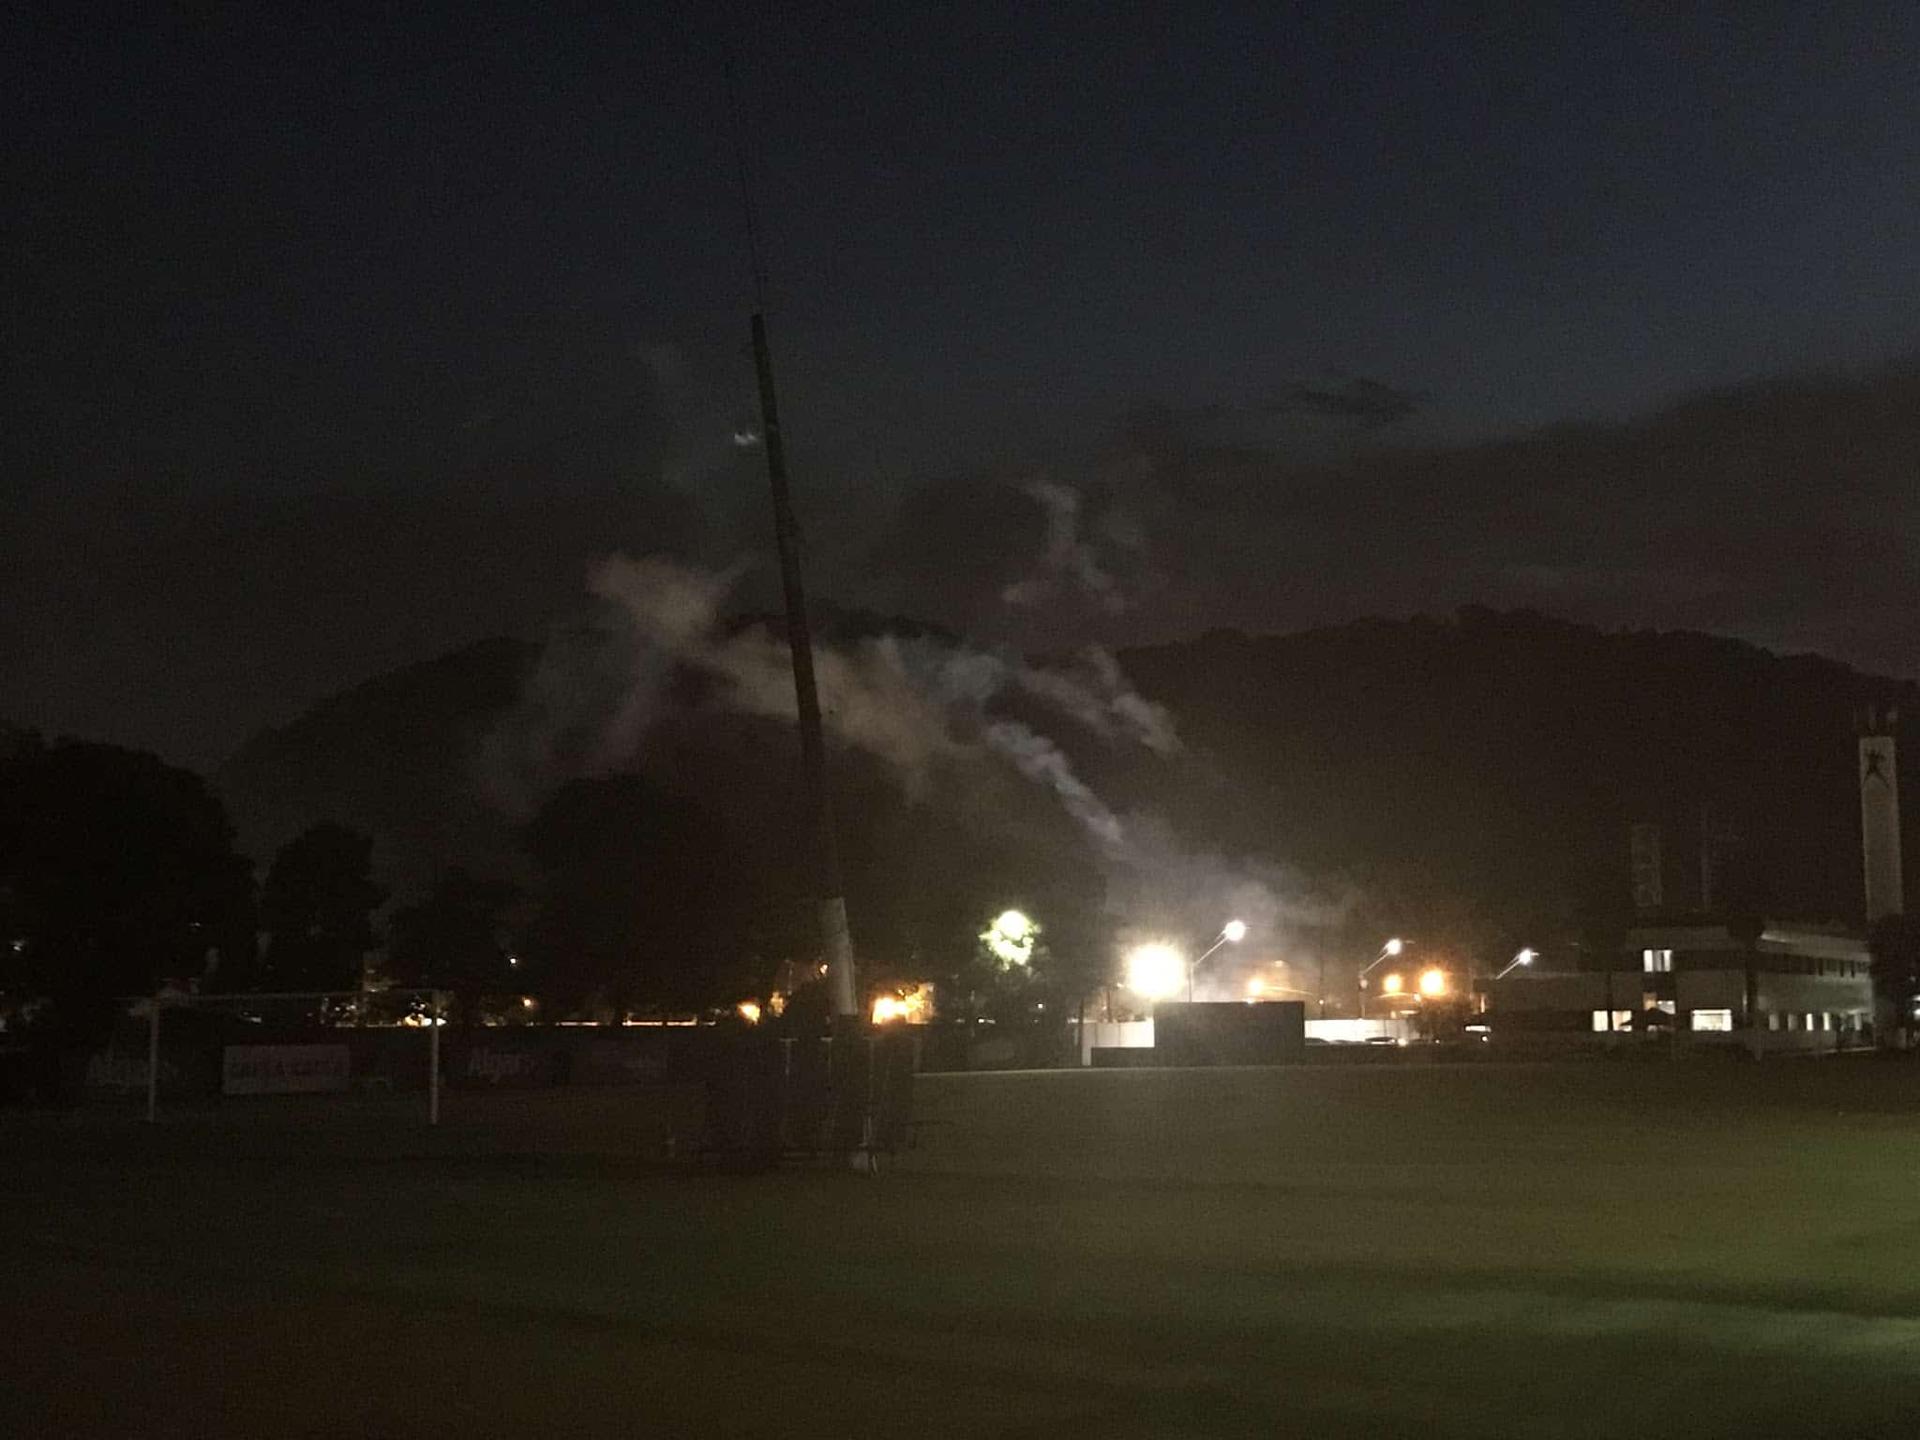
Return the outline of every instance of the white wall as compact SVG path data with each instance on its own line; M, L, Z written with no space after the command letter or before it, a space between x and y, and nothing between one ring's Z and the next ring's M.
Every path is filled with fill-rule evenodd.
M1080 1039L1080 1062L1082 1066L1091 1066L1093 1048L1152 1048L1154 1043L1153 1022L1151 1018L1137 1021L1113 1022L1086 1021L1082 1024Z

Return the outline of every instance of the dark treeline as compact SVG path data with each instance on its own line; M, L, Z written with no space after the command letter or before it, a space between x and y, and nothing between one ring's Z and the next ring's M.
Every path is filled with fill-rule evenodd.
M0 833L0 933L8 939L0 991L13 1020L78 1045L99 1039L127 1000L170 985L206 993L350 991L367 984L448 991L457 1020L476 1021L537 997L539 1015L689 1014L797 990L803 1008L817 988L812 908L790 840L792 761L780 727L763 721L759 737L742 736L730 781L687 760L676 786L639 772L576 778L560 785L529 818L510 826L511 866L481 871L452 855L413 893L395 898L379 877L382 836L329 819L315 820L279 845L261 871L239 851L223 802L202 777L118 747L11 733L0 761L0 791L9 799ZM841 774L859 823L850 831L850 869L874 986L937 978L962 1010L1032 1009L1080 984L1099 892L1066 849L979 833L918 812L882 773L849 763ZM1017 903L1045 909L1049 941L1019 975L984 961L979 933L998 910Z
M9 940L7 990L60 995L78 1016L82 997L141 993L167 978L223 989L351 989L376 949L390 982L454 991L473 1012L488 993L536 994L555 1011L724 1007L806 973L815 959L805 857L794 849L797 751L785 724L715 708L692 679L667 687L636 749L613 760L559 747L532 789L501 793L498 747L542 658L532 646L497 640L368 683L249 743L219 775L219 786L125 750L15 736L6 749L0 847L0 930ZM1741 643L1687 634L1609 634L1528 614L1467 611L1452 620L1377 621L1265 639L1224 632L1118 657L1140 692L1168 708L1185 743L1176 757L1106 746L1062 724L1055 738L1115 812L1162 816L1181 844L1234 865L1280 867L1339 914L1316 935L1341 970L1391 932L1481 958L1524 945L1606 944L1630 918L1627 834L1633 824L1658 824L1667 854L1665 907L1852 924L1862 917L1853 719L1861 704L1911 702L1915 688L1811 657L1780 658ZM1048 790L981 754L909 775L857 748L839 749L834 768L849 899L866 978L881 983L932 978L976 1010L1067 1000L1109 976L1119 932L1150 917L1126 914L1108 864ZM983 965L981 927L1010 905L1041 920L1046 941L1021 987ZM1715 894L1702 894L1702 855L1711 851ZM886 627L861 616L854 637Z

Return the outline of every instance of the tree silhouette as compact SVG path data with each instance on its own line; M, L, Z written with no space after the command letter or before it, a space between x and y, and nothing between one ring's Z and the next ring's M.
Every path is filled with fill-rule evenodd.
M683 1010L728 1003L759 989L752 942L759 905L779 888L765 882L757 856L704 808L650 780L624 775L572 782L557 793L523 831L523 843L543 874L543 900L530 937L543 989L561 1005L578 1004L597 994L616 1012L634 1006Z
M261 979L266 987L283 991L339 990L358 985L365 954L374 947L372 912L385 901L387 891L371 879L372 838L327 820L311 826L279 849L259 897L261 920L270 937L261 965Z
M164 980L195 981L210 969L242 965L252 952L252 866L234 851L232 831L222 804L198 774L166 765L151 755L104 745L66 741L48 747L31 738L16 738L0 763L0 916L5 926L6 987L51 997L59 1025L75 1040L90 1038L111 1022L114 997L151 993Z
M481 995L525 984L528 980L505 927L507 914L521 893L507 882L477 876L457 865L442 875L425 899L394 912L388 926L388 968L393 979L404 985L451 991L461 1023L472 1023Z

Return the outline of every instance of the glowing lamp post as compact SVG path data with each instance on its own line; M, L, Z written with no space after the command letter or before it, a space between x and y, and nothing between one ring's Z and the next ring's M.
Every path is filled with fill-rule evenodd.
M1184 985L1187 1001L1192 1001L1194 970L1224 945L1240 943L1249 929L1243 921L1234 918L1225 925L1206 950L1189 962L1179 947L1163 942L1154 942L1134 947L1125 958L1125 986L1143 998L1153 1001L1167 999L1179 993Z
M1367 976L1377 967L1388 959L1400 956L1405 948L1405 942L1397 937L1387 939L1374 959L1361 970L1357 978L1358 992L1358 1013L1362 1019L1365 1014ZM1385 993L1398 993L1398 984ZM1389 980L1398 979L1390 975Z
M1187 967L1186 980L1187 1001L1191 1004L1193 997L1193 975L1198 966L1226 944L1239 944L1245 937L1247 929L1246 923L1238 919L1228 921L1210 946Z
M1523 967L1530 966L1537 957L1539 953L1530 948L1524 948L1517 952L1507 966L1502 969L1493 979L1498 980L1503 978L1517 967Z
M1165 999L1178 993L1187 970L1184 958L1174 946L1162 943L1152 943L1135 947L1126 957L1126 986L1149 1002Z

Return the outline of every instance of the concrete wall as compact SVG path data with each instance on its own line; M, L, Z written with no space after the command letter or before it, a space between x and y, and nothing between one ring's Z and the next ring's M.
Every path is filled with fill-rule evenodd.
M1154 1044L1154 1028L1152 1019L1138 1021L1120 1022L1087 1022L1080 1027L1081 1031L1079 1049L1081 1066L1090 1066L1093 1062L1093 1049L1151 1049Z
M1260 1002L1161 1002L1155 1008L1155 1052L1162 1063L1179 1066L1296 1063L1304 1057L1304 1004L1298 1001Z

